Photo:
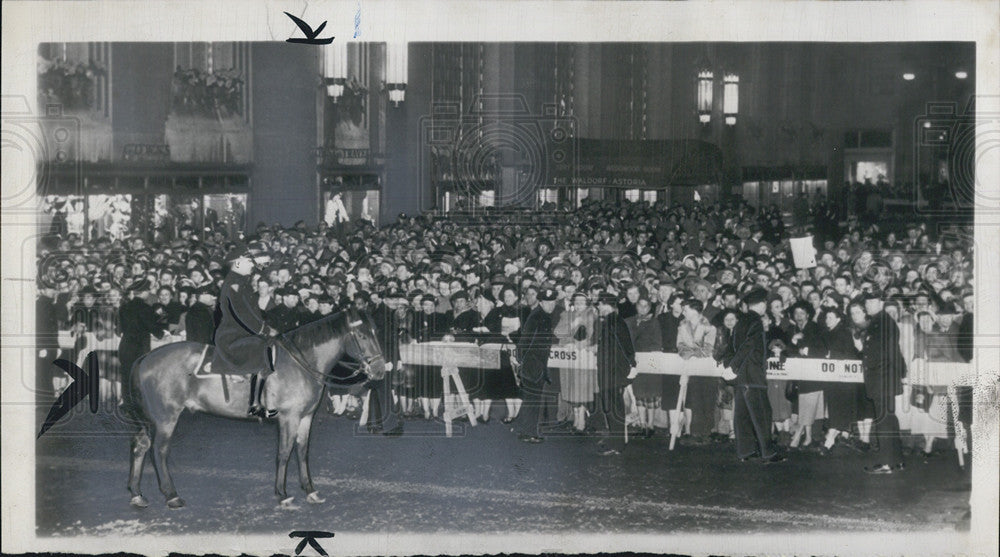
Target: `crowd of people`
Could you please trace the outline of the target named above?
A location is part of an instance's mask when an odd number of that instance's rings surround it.
[[[945,228],[901,214],[867,222],[840,218],[820,204],[790,223],[775,207],[757,209],[740,200],[712,205],[586,201],[579,209],[534,215],[530,223],[500,212],[481,218],[455,219],[401,215],[397,223],[378,229],[366,222],[284,227],[261,224],[240,239],[222,231],[184,229],[174,242],[151,244],[139,236],[83,242],[79,234],[52,234],[38,245],[38,338],[53,339],[68,330],[72,346],[62,345],[69,358],[80,359],[137,331],[155,337],[151,346],[183,339],[212,343],[216,324],[215,307],[227,270],[226,253],[243,242],[251,253],[269,256],[269,263],[252,274],[254,297],[268,325],[280,334],[348,307],[372,316],[387,361],[392,364],[387,395],[369,398],[363,389],[330,390],[329,412],[354,418],[369,399],[369,429],[376,432],[393,411],[409,419],[440,420],[443,396],[440,369],[401,364],[399,343],[441,340],[496,342],[512,347],[502,355],[500,371],[459,369],[477,421],[489,423],[494,417],[517,430],[522,440],[538,443],[553,430],[581,433],[618,430],[627,420],[639,436],[648,437],[664,427],[691,443],[726,442],[733,434],[734,387],[718,377],[687,377],[684,406],[677,407],[681,378],[635,373],[635,352],[674,352],[684,359],[712,358],[726,366],[733,357],[734,332],[749,314],[747,294],[767,292],[761,315],[769,357],[863,359],[866,334],[887,325],[878,316],[887,315],[896,329],[904,376],[923,362],[967,362],[972,359],[973,282],[972,233],[964,225]],[[772,430],[782,446],[827,453],[841,446],[867,452],[883,409],[863,384],[766,380]],[[944,388],[909,385],[891,392],[902,429],[923,440],[912,448],[931,457],[936,441],[952,434]],[[547,369],[533,352],[540,342],[594,352],[599,369]],[[812,234],[817,251],[816,266],[798,269],[792,261],[789,238]],[[609,438],[604,454],[615,454],[623,448]],[[134,355],[119,355],[125,372]],[[965,405],[959,419],[970,421]]]

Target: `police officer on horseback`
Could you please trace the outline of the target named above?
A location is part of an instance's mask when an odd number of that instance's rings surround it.
[[[239,373],[252,373],[250,406],[248,414],[260,417],[273,417],[277,412],[266,411],[261,401],[265,378],[274,370],[274,352],[271,338],[279,332],[266,324],[254,295],[251,278],[257,262],[263,262],[267,256],[257,256],[245,245],[241,244],[232,249],[226,258],[230,265],[230,270],[221,288],[217,310],[221,314],[214,338],[216,348],[212,365],[216,373],[221,372],[220,367]]]

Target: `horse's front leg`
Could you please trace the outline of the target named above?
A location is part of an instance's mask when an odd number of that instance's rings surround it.
[[[309,414],[301,419],[299,423],[296,438],[300,485],[307,494],[307,502],[316,504],[325,502],[325,499],[321,498],[314,488],[312,482],[308,464],[309,436],[314,414]]]
[[[289,505],[292,498],[287,497],[286,488],[287,467],[298,426],[300,421],[296,418],[292,418],[282,415],[279,422],[279,441],[276,462],[275,492],[283,505]]]

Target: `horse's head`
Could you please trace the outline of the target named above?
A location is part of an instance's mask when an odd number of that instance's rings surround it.
[[[360,364],[359,371],[365,374],[369,380],[377,381],[383,379],[386,373],[385,361],[371,321],[366,315],[351,310],[347,314],[347,334],[345,338],[344,347],[345,354],[349,356]]]

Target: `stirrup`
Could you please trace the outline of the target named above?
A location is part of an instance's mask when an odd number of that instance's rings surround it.
[[[278,414],[277,410],[268,409],[263,406],[252,406],[248,411],[248,415],[253,416],[260,418],[275,418]]]

